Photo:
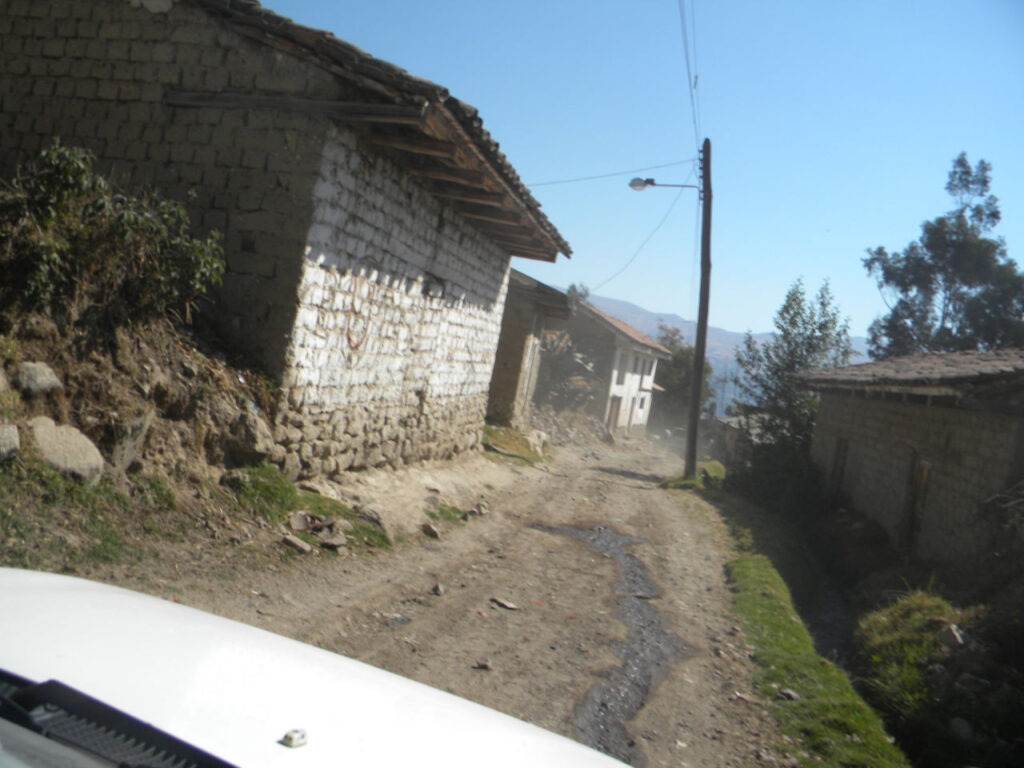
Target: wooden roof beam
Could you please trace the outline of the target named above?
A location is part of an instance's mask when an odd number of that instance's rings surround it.
[[[267,109],[320,115],[348,122],[360,122],[422,125],[427,109],[427,104],[416,106],[311,99],[273,95],[232,92],[218,93],[169,90],[164,95],[164,104],[179,107],[237,109]]]
[[[506,195],[440,183],[430,184],[430,191],[434,196],[445,199],[471,202],[498,208],[502,207],[507,198]]]
[[[454,182],[467,185],[471,187],[484,187],[484,174],[479,171],[458,168],[421,165],[419,166],[411,166],[407,169],[413,174],[432,179]]]
[[[523,238],[512,238],[506,235],[497,234],[492,232],[488,232],[485,228],[481,227],[481,230],[502,247],[512,251],[520,251],[547,256],[555,256],[558,248],[547,246],[534,240]]]
[[[385,134],[373,133],[362,137],[363,141],[372,145],[414,154],[445,158],[449,159],[454,158],[457,148],[455,144],[451,142],[437,140],[421,136],[393,136]]]
[[[487,222],[516,225],[521,224],[522,220],[519,214],[489,206],[480,206],[458,201],[453,206],[459,213],[467,218]]]

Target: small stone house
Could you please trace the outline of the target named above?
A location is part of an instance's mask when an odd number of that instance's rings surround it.
[[[585,303],[580,303],[564,326],[577,349],[594,362],[594,372],[602,386],[602,394],[592,406],[593,415],[601,419],[611,433],[641,434],[645,431],[654,393],[658,388],[654,381],[658,360],[671,358],[671,352],[635,328]]]
[[[130,189],[152,188],[187,204],[198,229],[224,232],[228,271],[213,314],[224,336],[278,380],[283,394],[274,432],[278,460],[293,474],[315,475],[451,455],[479,444],[513,255],[550,262],[570,250],[480,122],[477,112],[436,84],[417,78],[330,35],[294,23],[248,0],[3,0],[0,14],[0,177],[54,141],[87,148],[99,158],[99,169]]]
[[[905,357],[809,373],[800,377],[803,384],[821,394],[812,447],[812,458],[823,474],[828,490],[883,526],[893,543],[909,553],[936,561],[948,561],[985,552],[1003,532],[982,510],[983,501],[1024,479],[1024,349],[1011,349],[989,352],[962,352]]]
[[[513,269],[510,274],[508,290],[488,399],[487,420],[521,429],[528,423],[539,372],[543,334],[553,320],[569,318],[568,298],[565,294]]]

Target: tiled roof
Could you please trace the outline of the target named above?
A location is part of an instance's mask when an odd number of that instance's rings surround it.
[[[558,252],[568,256],[572,253],[568,244],[540,209],[539,205],[488,131],[484,129],[477,109],[451,96],[445,87],[412,75],[391,63],[373,57],[357,47],[335,37],[332,33],[306,27],[271,11],[254,0],[191,0],[196,4],[223,19],[245,35],[304,59],[341,77],[374,98],[386,103],[431,107],[454,132],[463,134],[473,146],[471,154],[479,158],[500,183],[499,193],[510,194],[528,214],[529,222],[524,228],[535,227],[546,242],[544,259],[554,261]]]
[[[895,390],[914,387],[941,386],[954,389],[959,386],[983,384],[1003,380],[1020,379],[1024,384],[1024,349],[1014,348],[986,352],[968,351],[909,356],[838,368],[814,371],[798,375],[797,379],[812,389],[890,389]]]
[[[611,327],[614,331],[633,341],[649,348],[660,356],[668,358],[672,355],[671,351],[654,341],[634,327],[603,312],[588,304],[581,305],[600,321]]]

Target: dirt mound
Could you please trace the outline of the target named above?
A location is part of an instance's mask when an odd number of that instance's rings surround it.
[[[230,366],[224,357],[162,320],[140,327],[119,329],[100,345],[72,332],[62,332],[54,322],[41,315],[31,315],[6,323],[3,358],[9,372],[21,361],[43,361],[56,372],[64,388],[48,397],[23,400],[18,419],[44,414],[79,429],[98,446],[119,480],[127,473],[185,479],[216,479],[224,467],[255,463],[273,457],[271,385],[258,374]]]

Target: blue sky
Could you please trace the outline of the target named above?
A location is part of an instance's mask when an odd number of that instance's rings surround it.
[[[790,284],[802,277],[810,293],[826,278],[855,336],[886,308],[860,261],[867,247],[901,249],[919,234],[920,224],[952,207],[943,187],[953,158],[961,151],[993,164],[993,191],[1001,200],[1003,221],[996,230],[1019,263],[1024,252],[1024,5],[1020,0],[805,2],[740,0],[685,0],[701,138],[711,138],[713,194],[711,324],[731,330],[768,330]],[[478,109],[489,130],[575,252],[555,265],[516,259],[516,267],[549,284],[583,283],[595,290],[628,261],[661,220],[666,219],[626,271],[594,292],[694,319],[698,272],[696,191],[686,190],[665,219],[677,190],[631,191],[626,184],[633,175],[651,176],[663,183],[695,183],[691,163],[577,183],[546,183],[694,159],[698,143],[689,98],[679,4],[676,0],[386,0],[341,3],[336,0],[262,0],[272,10],[341,38],[446,88]]]

